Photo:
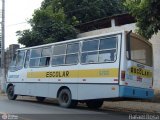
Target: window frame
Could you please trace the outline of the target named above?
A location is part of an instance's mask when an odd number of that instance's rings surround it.
[[[80,59],[79,61],[80,53],[80,43],[81,45],[80,41],[76,41],[72,43],[71,42],[65,43],[53,45],[52,49],[52,57],[51,64],[53,67],[58,66],[67,66],[80,64],[79,63]],[[53,55],[54,53],[54,47],[57,45],[62,45],[65,44],[66,48],[65,46],[65,54],[55,55]],[[78,54],[78,56],[77,63],[70,64],[66,64],[66,59],[67,55],[73,55],[71,54]],[[78,44],[79,47],[78,52],[74,53],[69,53],[67,54],[67,49],[69,44],[70,45],[71,44]],[[52,63],[54,56],[62,56],[63,55],[64,57],[64,64],[58,64],[56,65],[52,64]]]
[[[118,41],[119,41],[118,37],[119,39],[118,35],[120,34],[116,34],[107,36],[103,37],[99,37],[94,39],[88,39],[84,41],[88,41],[98,40],[99,41],[98,44],[98,50],[83,52],[82,51],[83,46],[84,40],[83,42],[82,40],[82,45],[80,51],[81,49],[80,54],[81,52],[80,57],[80,64],[83,65],[90,64],[94,64],[109,63],[115,63],[117,61],[118,49]],[[100,62],[99,61],[99,54],[101,51],[112,50],[115,49],[116,50],[115,53],[116,53],[115,60],[114,61]],[[108,49],[104,49],[100,50],[100,41],[104,39],[109,39],[110,38],[116,38],[116,48]],[[83,63],[82,64],[82,59],[81,58],[83,53],[88,53],[89,52],[98,52],[98,62],[91,62],[85,63],[87,62]]]
[[[140,37],[140,38],[137,36],[135,36],[130,33],[126,34],[128,35],[126,39],[126,49],[127,47],[126,52],[128,52],[128,56],[126,53],[126,56],[127,60],[130,60],[137,63],[151,67],[153,67],[153,50],[152,45],[151,45],[146,41]],[[131,50],[131,37],[138,39],[140,39],[140,41],[145,43],[151,47],[152,59],[152,65],[150,65],[137,61],[132,59]]]
[[[24,68],[25,56],[25,52],[26,54],[25,50],[17,50],[15,54],[16,54],[15,61],[15,65],[13,66],[9,66],[9,70],[10,72],[14,72],[20,70]],[[22,64],[21,66],[17,66],[18,54],[20,52],[24,51],[22,52],[24,52]],[[12,59],[13,59],[13,58],[12,57]],[[11,70],[11,68],[12,68],[12,69]]]
[[[41,67],[39,65],[41,56],[42,48],[43,47],[37,47],[39,48],[35,48],[31,49],[30,57],[29,62],[29,66],[30,68],[34,68]],[[31,57],[32,51],[35,49],[40,49],[40,56],[38,57],[32,57],[34,58]],[[30,64],[31,60],[33,60],[34,59],[38,59],[38,63],[37,66],[31,66]]]
[[[52,54],[51,65],[54,66],[64,66],[65,64],[64,65],[65,61],[66,52],[67,44],[65,43],[61,43],[63,44],[58,44],[53,46],[52,49]],[[57,55],[58,54],[54,55],[54,47],[56,46],[60,46],[64,44],[65,46],[65,54],[61,54]],[[54,57],[55,56],[64,56],[63,63],[64,64],[55,64],[57,65],[53,64],[52,64]]]
[[[48,67],[50,66],[52,57],[51,54],[52,56],[52,46],[51,45],[49,46],[40,47],[36,48],[30,49],[30,55],[29,64],[29,68],[35,68]],[[35,57],[31,58],[31,54],[32,50],[34,50],[35,49],[40,49],[40,57]],[[49,64],[47,65],[42,66],[44,65],[40,65],[41,58],[45,58],[49,57],[50,57]],[[42,53],[43,49],[45,49],[46,48],[50,48],[51,52],[50,56],[44,56],[42,57]],[[30,66],[30,61],[34,59],[38,59],[38,63],[37,66]]]
[[[66,53],[65,60],[65,65],[77,65],[79,63],[80,49],[80,42],[74,42],[72,43],[67,43]],[[77,54],[78,55],[77,62],[75,63],[70,64],[66,64],[66,59],[67,55],[76,55]],[[78,51],[79,52],[71,53],[67,53],[68,45],[70,45],[71,44],[78,44],[78,48],[79,46]]]
[[[39,61],[39,67],[49,67],[50,66],[52,57],[51,58],[52,55],[52,46],[44,46],[46,47],[42,47],[40,60]],[[48,65],[40,65],[41,62],[41,58],[48,58],[49,57],[50,58],[49,63]],[[42,56],[43,49],[45,49],[48,48],[51,50],[51,52],[50,56]]]

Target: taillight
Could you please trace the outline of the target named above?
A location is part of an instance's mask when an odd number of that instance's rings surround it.
[[[125,81],[125,71],[121,71],[121,80],[124,81]]]

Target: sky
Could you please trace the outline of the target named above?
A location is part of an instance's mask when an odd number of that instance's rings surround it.
[[[5,0],[5,48],[6,48],[11,44],[16,44],[19,42],[17,41],[18,37],[16,35],[16,31],[27,29],[31,28],[29,27],[31,26],[27,23],[25,22],[31,18],[33,13],[34,13],[34,10],[39,8],[41,6],[41,2],[44,0]]]

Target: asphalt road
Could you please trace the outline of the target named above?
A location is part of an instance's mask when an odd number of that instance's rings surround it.
[[[18,99],[14,101],[10,100],[9,100],[4,96],[0,96],[0,120],[2,120],[6,118],[9,119],[14,120],[12,119],[23,120],[128,120],[129,118],[129,114],[127,113],[114,112],[101,110],[93,110],[89,109],[83,105],[79,105],[77,108],[73,109],[66,109],[58,106],[57,102],[53,102],[52,100],[46,100],[45,102],[41,103],[37,102],[35,99],[27,97],[18,97]]]

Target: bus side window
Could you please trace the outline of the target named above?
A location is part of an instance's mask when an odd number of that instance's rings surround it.
[[[99,62],[106,62],[115,61],[116,60],[116,56],[117,42],[117,38],[115,37],[108,37],[110,38],[106,38],[100,39],[99,52]]]
[[[27,68],[29,65],[30,51],[30,50],[27,50],[26,55],[24,67]]]
[[[110,37],[106,38],[103,38],[99,40],[92,40],[84,41],[83,43],[81,55],[81,63],[88,63],[90,64],[95,63],[112,62],[116,60],[116,56],[117,42],[117,37]]]
[[[53,54],[52,61],[52,65],[64,65],[65,63],[66,47],[66,44],[61,44],[63,45],[55,45],[53,49]]]
[[[49,66],[50,62],[51,52],[51,47],[46,47],[48,48],[43,48],[42,51],[41,55],[40,62],[39,66]]]
[[[43,49],[39,48],[35,48],[37,49],[32,49],[31,54],[29,65],[31,67],[38,67],[39,65],[39,63],[41,55],[41,50]]]
[[[97,63],[98,61],[98,48],[99,40],[87,40],[89,41],[84,41],[83,43],[81,57],[81,63]]]
[[[78,62],[79,48],[79,43],[69,43],[67,46],[67,50],[66,55],[65,64],[77,64]]]

